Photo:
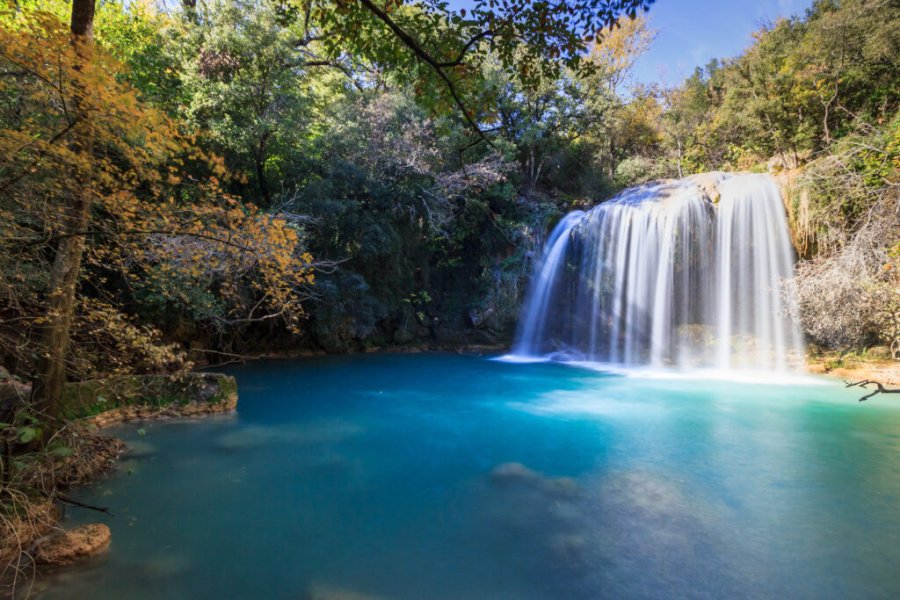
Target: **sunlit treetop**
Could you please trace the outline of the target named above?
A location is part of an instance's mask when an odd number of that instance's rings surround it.
[[[132,85],[115,77],[124,67],[101,46],[93,48],[88,61],[79,43],[73,44],[69,28],[53,12],[0,12],[0,148],[0,274],[5,275],[2,292],[8,305],[26,307],[23,328],[43,326],[53,317],[34,310],[59,291],[47,276],[47,256],[66,239],[84,238],[84,256],[78,260],[96,273],[116,274],[131,286],[155,276],[163,283],[155,289],[167,302],[181,302],[178,280],[191,290],[209,290],[225,308],[214,315],[218,322],[228,324],[277,319],[295,331],[303,314],[306,286],[313,284],[312,258],[304,249],[301,230],[284,218],[264,212],[228,194],[219,181],[233,177],[220,157],[207,153],[167,114],[143,102]],[[87,199],[86,215],[73,230],[73,198]],[[83,306],[91,320],[99,303]],[[98,322],[117,323],[102,316]]]
[[[592,68],[591,61],[585,60],[591,44],[624,18],[632,18],[649,7],[653,0],[598,0],[543,2],[520,0],[476,0],[470,9],[452,9],[444,0],[421,0],[414,2],[398,0],[260,0],[273,2],[289,24],[297,29],[297,47],[316,48],[324,59],[336,60],[349,55],[394,72],[414,83],[422,99],[436,106],[443,104],[460,110],[471,127],[481,135],[476,110],[466,103],[466,76],[478,71],[488,56],[495,56],[505,69],[515,72],[525,86],[536,85],[543,78],[556,78],[564,67],[579,70]],[[202,20],[202,8],[187,0],[186,15]]]
[[[200,25],[211,21],[230,5],[267,5],[281,17],[283,30],[293,33],[298,65],[366,63],[414,86],[420,101],[432,108],[461,114],[471,128],[481,136],[481,112],[471,92],[477,88],[477,78],[486,60],[497,61],[526,87],[539,85],[542,79],[556,79],[564,68],[587,72],[596,66],[588,57],[592,45],[651,6],[654,0],[562,0],[549,2],[524,0],[474,0],[468,8],[452,8],[446,0],[203,0],[168,0],[160,5],[170,8],[178,7],[185,22]],[[101,43],[108,40],[113,48],[128,47],[142,53],[142,61],[160,62],[161,58],[142,50],[153,33],[139,29],[149,23],[164,28],[163,20],[150,18],[152,0],[98,0],[98,37]],[[25,5],[52,11],[63,17],[71,5],[67,0],[20,0]],[[144,91],[152,89],[152,81],[138,69],[132,76]],[[129,12],[144,12],[143,17],[129,20],[120,9],[104,10],[127,3]],[[148,64],[148,74],[164,72]],[[174,17],[179,11],[165,11]]]

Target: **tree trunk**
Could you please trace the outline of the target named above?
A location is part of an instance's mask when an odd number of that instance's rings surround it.
[[[196,6],[197,4],[196,0],[182,0],[183,15],[186,20],[194,24],[197,24],[198,18]]]
[[[683,179],[682,156],[682,145],[680,137],[676,137],[677,141],[677,159],[678,177]]]
[[[41,351],[36,379],[33,388],[33,400],[37,409],[53,419],[62,416],[61,396],[66,374],[66,360],[68,352],[71,325],[75,306],[75,297],[84,247],[84,236],[72,235],[87,228],[90,220],[90,202],[85,195],[76,192],[76,195],[66,208],[71,214],[67,215],[62,235],[66,236],[59,243],[51,272],[51,292],[47,301],[46,321],[42,331],[40,345]]]
[[[54,420],[59,419],[63,415],[62,392],[66,374],[66,363],[70,338],[70,331],[74,313],[76,292],[85,242],[84,236],[79,234],[89,228],[91,212],[90,179],[89,173],[76,175],[72,194],[65,200],[60,238],[50,275],[50,292],[47,302],[46,319],[41,332],[40,353],[32,395],[32,400],[37,410]],[[71,20],[72,43],[80,62],[90,61],[93,38],[93,23],[95,0],[73,0]],[[90,158],[90,141],[81,139],[77,135],[72,145],[77,154],[87,153]],[[87,116],[81,112],[78,100],[80,94],[76,88],[73,110],[83,123]]]
[[[265,163],[267,156],[267,143],[272,133],[267,131],[261,137],[256,148],[254,160],[258,184],[264,203],[264,208],[269,208],[273,205],[271,194],[265,172]]]
[[[88,46],[93,43],[93,24],[95,9],[95,0],[73,0],[70,29],[73,35],[74,40]]]

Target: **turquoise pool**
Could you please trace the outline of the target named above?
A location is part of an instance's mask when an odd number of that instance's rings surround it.
[[[238,415],[192,421],[139,423],[111,429],[134,446],[114,476],[76,492],[79,500],[110,507],[115,517],[70,508],[70,523],[103,520],[112,528],[113,542],[108,555],[82,568],[55,573],[35,584],[38,598],[180,599],[263,598],[346,600],[736,598],[900,598],[900,403],[888,396],[857,403],[860,393],[831,380],[808,378],[773,384],[758,376],[734,380],[638,372],[613,373],[553,363],[515,364],[455,355],[372,355],[250,364],[229,370],[239,379],[240,403]]]

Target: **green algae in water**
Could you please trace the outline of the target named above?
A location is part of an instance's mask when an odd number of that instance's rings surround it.
[[[150,422],[113,430],[138,447],[118,476],[78,490],[79,500],[110,507],[115,517],[70,510],[71,523],[101,520],[111,525],[114,540],[108,555],[83,567],[55,574],[38,584],[38,598],[167,598],[403,599],[790,598],[887,598],[900,593],[900,405],[887,396],[858,404],[859,391],[825,379],[790,385],[680,378],[653,378],[604,373],[555,364],[507,364],[465,356],[382,356],[257,363],[229,371],[238,377],[241,399],[238,415],[187,422]]]

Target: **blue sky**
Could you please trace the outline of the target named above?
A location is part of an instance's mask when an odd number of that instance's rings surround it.
[[[651,27],[658,32],[652,48],[636,62],[632,80],[642,83],[658,82],[670,85],[679,83],[693,72],[695,66],[704,66],[713,58],[726,58],[735,56],[752,43],[752,32],[760,29],[763,23],[782,17],[803,14],[813,0],[656,0],[647,14]],[[471,8],[474,0],[449,0],[450,8]]]
[[[647,14],[651,27],[657,30],[657,36],[650,50],[636,62],[633,74],[634,81],[644,83],[655,82],[675,84],[691,74],[696,66],[703,66],[713,58],[725,58],[737,55],[752,42],[752,33],[760,28],[763,23],[782,17],[802,14],[812,4],[812,0],[656,0]]]

